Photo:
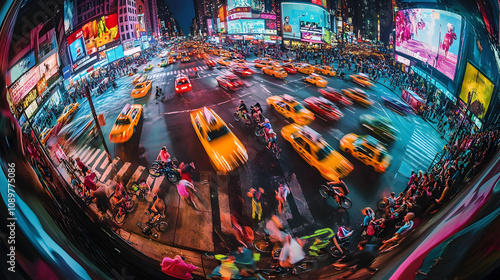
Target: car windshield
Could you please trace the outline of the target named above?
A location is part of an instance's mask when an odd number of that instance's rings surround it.
[[[216,130],[212,130],[207,132],[208,141],[212,141],[216,139],[229,133],[229,129],[225,126],[223,126]]]
[[[328,111],[332,111],[332,109],[324,104],[323,103],[319,103],[321,104],[318,104],[318,107],[323,110]]]
[[[115,123],[115,125],[126,125],[130,124],[130,120],[127,118],[118,118]]]
[[[305,108],[300,104],[298,104],[293,107],[296,112],[297,110],[297,112],[302,110]]]
[[[145,86],[141,84],[142,85],[136,85],[135,89],[141,89]]]
[[[384,152],[382,150],[378,156],[378,162],[382,162],[384,158],[385,158],[387,154]]]
[[[179,85],[183,85],[189,83],[187,79],[181,79],[179,80],[178,80],[177,84]]]
[[[316,152],[316,156],[319,161],[323,160],[324,159],[330,154],[331,154],[333,150],[330,146],[326,145],[324,146]]]

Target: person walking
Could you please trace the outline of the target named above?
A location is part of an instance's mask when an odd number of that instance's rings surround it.
[[[262,216],[262,207],[261,203],[263,195],[264,195],[264,191],[261,187],[257,189],[251,188],[247,194],[248,197],[252,198],[252,218],[255,219],[256,213],[259,221],[260,221]]]

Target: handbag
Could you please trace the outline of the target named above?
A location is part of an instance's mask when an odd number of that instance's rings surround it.
[[[367,228],[366,230],[366,234],[369,236],[373,236],[375,234],[375,230],[373,225],[374,224],[370,223]]]

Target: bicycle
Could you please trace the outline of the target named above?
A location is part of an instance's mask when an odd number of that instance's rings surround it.
[[[352,203],[350,199],[345,196],[340,196],[333,188],[328,185],[321,185],[319,190],[320,194],[324,199],[328,199],[330,196],[334,198],[338,203],[339,207],[340,207],[346,210],[350,209],[352,207]]]
[[[162,232],[162,233],[167,231],[168,227],[168,223],[163,220],[165,217],[163,214],[157,213],[150,218],[146,223],[138,223],[138,227],[142,229],[142,233],[147,235],[151,235],[154,239],[158,238],[159,234],[155,232],[151,231],[154,229],[157,231]]]
[[[271,148],[273,153],[275,157],[275,158],[279,160],[281,155],[281,151],[283,151],[279,147],[277,143],[278,142],[273,142]]]
[[[271,268],[267,269],[256,269],[255,272],[260,273],[267,275],[270,279],[274,279],[280,277],[288,279],[292,276],[297,276],[301,278],[301,279],[305,279],[309,278],[308,272],[315,270],[319,266],[316,260],[307,258],[294,265],[294,268],[284,268],[279,265],[279,256],[281,252],[281,249],[277,249],[273,251],[271,263]]]
[[[119,204],[120,205],[115,205],[115,207],[113,211],[113,218],[118,225],[122,225],[124,223],[127,213],[128,213],[132,212],[135,208],[135,202],[132,200],[126,200]]]
[[[274,247],[274,243],[270,240],[270,235],[266,232],[263,233],[265,234],[260,234],[256,232],[256,234],[262,238],[263,239],[258,240],[254,240],[253,245],[256,250],[262,253],[271,254]]]
[[[247,112],[243,113],[239,110],[233,114],[235,121],[239,122],[242,118],[243,119],[246,125],[249,126],[252,124],[252,120],[249,116]]]
[[[177,161],[174,157],[170,163],[165,164],[162,162],[157,161],[153,162],[153,163],[149,169],[149,175],[156,178],[162,175],[166,175],[167,179],[172,183],[175,183],[179,181],[181,176],[179,170],[177,166]]]

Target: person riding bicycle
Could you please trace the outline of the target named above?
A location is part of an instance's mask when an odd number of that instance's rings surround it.
[[[168,152],[168,148],[167,150],[166,146],[163,146],[157,158],[157,162],[158,160],[161,164],[165,165],[166,163],[167,167],[170,167],[171,165],[170,155]]]
[[[262,120],[262,108],[260,104],[258,103],[257,103],[253,106],[251,106],[251,111],[253,119],[257,122],[255,123],[260,123]]]
[[[301,262],[306,256],[303,250],[303,245],[301,240],[296,238],[292,238],[290,235],[286,235],[279,257],[279,265],[283,268],[293,268],[297,264]]]
[[[248,111],[247,107],[243,100],[242,101],[241,99],[240,104],[237,109],[238,114],[241,116],[243,116],[244,113],[245,115]]]
[[[338,195],[334,197],[340,205],[340,197],[345,196],[349,193],[349,191],[347,185],[341,180],[343,179],[338,178],[338,180],[336,180],[328,182],[327,183],[335,192]]]
[[[276,144],[277,136],[277,134],[271,129],[267,132],[267,136],[268,144],[266,148],[269,149],[271,148],[273,144]]]

